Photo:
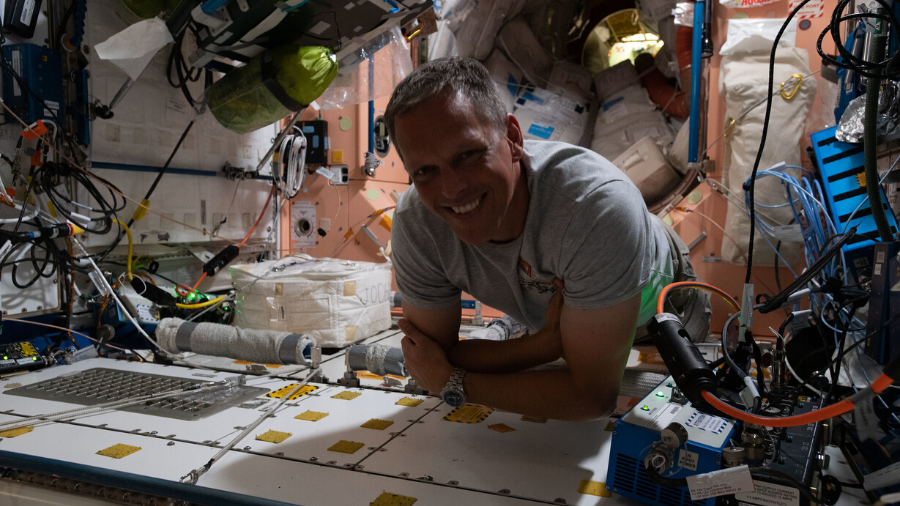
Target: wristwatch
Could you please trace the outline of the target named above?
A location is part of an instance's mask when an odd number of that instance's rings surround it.
[[[449,405],[453,407],[459,407],[464,405],[467,399],[464,387],[464,379],[466,372],[463,368],[454,368],[453,372],[450,377],[448,382],[442,390],[440,394],[444,401]]]

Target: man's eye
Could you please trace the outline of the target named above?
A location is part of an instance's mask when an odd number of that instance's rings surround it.
[[[429,177],[433,176],[436,170],[434,167],[425,167],[417,170],[414,174],[414,179],[420,180],[429,178]]]
[[[483,150],[478,149],[480,150],[470,150],[464,153],[463,156],[463,160],[468,161],[470,161],[478,159],[483,152]]]

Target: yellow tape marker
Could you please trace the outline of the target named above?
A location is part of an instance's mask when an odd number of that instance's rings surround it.
[[[352,228],[350,228],[346,234],[345,232],[344,239],[348,239],[353,236],[354,233]]]
[[[383,430],[390,426],[394,423],[393,421],[374,419],[372,419],[361,425],[362,428],[365,428],[377,430]]]
[[[332,150],[332,163],[343,163],[343,150]]]
[[[537,423],[545,423],[549,420],[547,418],[533,417],[525,415],[524,414],[521,418],[522,421]]]
[[[359,442],[354,442],[345,440],[341,440],[333,445],[326,450],[330,451],[344,453],[349,454],[353,454],[366,444]]]
[[[236,360],[232,362],[237,365],[260,365],[244,360]],[[261,364],[268,368],[272,368],[276,369],[281,367],[284,365],[280,364]]]
[[[864,188],[862,187],[866,187],[866,176],[864,172],[863,172],[856,174],[856,178],[858,182],[859,187]]]
[[[409,407],[415,407],[423,403],[425,401],[422,399],[417,399],[409,397],[406,397],[401,399],[394,404]]]
[[[608,421],[608,422],[604,430],[604,431],[611,432],[613,431],[614,427],[614,422],[610,421]]]
[[[20,387],[23,385],[20,383],[6,383],[3,388],[6,389],[11,389]]]
[[[580,483],[577,489],[578,493],[608,498],[612,497],[612,493],[607,490],[604,482],[600,482],[583,479]]]
[[[296,419],[315,422],[324,418],[330,414],[328,413],[319,412],[311,411],[307,411],[301,414],[294,417]]]
[[[333,399],[346,400],[352,400],[362,395],[361,393],[355,392],[346,391],[332,396]]]
[[[456,408],[442,418],[444,419],[442,420],[460,423],[473,424],[483,422],[494,410],[490,408],[483,406],[471,404],[466,404],[466,405]]]
[[[138,207],[133,214],[132,218],[134,221],[138,221],[144,218],[148,211],[150,204],[149,200],[143,199],[141,202],[142,205],[147,207]]]
[[[343,285],[343,296],[347,297],[356,295],[356,281],[346,281]]]
[[[98,455],[105,456],[117,459],[123,458],[136,452],[141,450],[143,448],[122,444],[117,444],[95,453]]]
[[[379,226],[380,225],[388,231],[391,232],[392,230],[392,218],[386,215],[385,214],[379,222]]]
[[[12,438],[17,437],[23,435],[32,431],[34,427],[32,426],[22,427],[8,430],[0,432],[0,438]]]
[[[293,383],[265,395],[265,397],[281,399],[296,388],[297,383]],[[312,392],[320,388],[318,387],[319,386],[306,385],[290,397],[288,400],[295,400]]]
[[[273,443],[277,444],[282,442],[291,437],[292,433],[281,432],[279,431],[270,430],[265,433],[256,436],[256,440]]]
[[[371,502],[369,506],[411,506],[417,502],[417,498],[399,495],[387,492],[383,492],[375,501]]]
[[[514,432],[516,429],[502,423],[487,426],[490,429],[502,433]]]

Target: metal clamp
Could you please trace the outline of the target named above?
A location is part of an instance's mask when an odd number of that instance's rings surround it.
[[[781,83],[781,88],[780,95],[786,100],[790,100],[794,97],[804,81],[804,77],[800,74],[793,74],[790,79],[786,81]],[[789,91],[784,88],[792,81],[794,82],[793,86]]]
[[[733,118],[728,118],[724,133],[724,137],[728,137],[734,132],[736,124],[736,120]]]

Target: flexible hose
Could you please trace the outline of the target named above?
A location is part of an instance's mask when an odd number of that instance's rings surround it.
[[[701,395],[710,405],[727,415],[742,421],[768,427],[795,427],[817,422],[838,416],[854,409],[854,402],[849,398],[815,411],[787,417],[766,417],[754,415],[735,408],[725,403],[708,391],[703,391]],[[894,380],[885,374],[883,374],[871,384],[872,391],[877,394],[887,388]]]
[[[726,292],[711,285],[699,282],[690,282],[677,282],[665,286],[659,295],[657,305],[657,314],[664,312],[664,304],[669,292],[674,289],[683,288],[695,288],[705,290],[720,295],[740,313],[742,307]]]
[[[866,188],[870,205],[879,236],[882,242],[889,242],[893,240],[886,214],[882,205],[881,190],[877,168],[877,127],[878,103],[881,83],[880,79],[871,78],[867,81],[866,92],[864,140]],[[883,59],[885,38],[876,34],[872,39],[873,44],[872,61],[879,62]]]

